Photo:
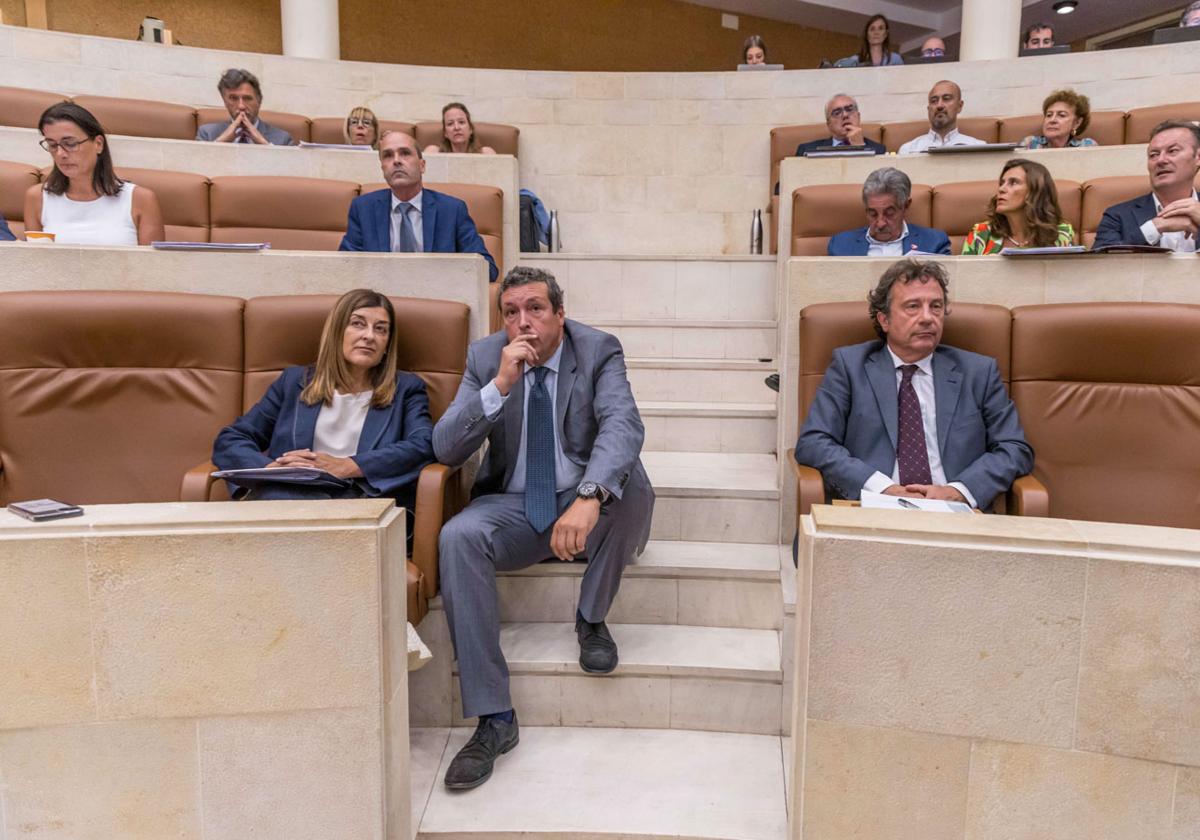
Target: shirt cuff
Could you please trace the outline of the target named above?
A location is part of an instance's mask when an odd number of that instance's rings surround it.
[[[882,493],[888,488],[896,483],[888,476],[876,471],[870,476],[862,487],[862,491],[877,493]]]
[[[951,487],[959,491],[963,496],[971,508],[977,508],[976,500],[963,482],[949,482],[947,486]]]
[[[490,420],[494,420],[500,412],[507,397],[500,394],[494,382],[490,381],[480,389],[480,397],[483,411],[486,417]]]
[[[1160,242],[1162,235],[1155,225],[1153,219],[1144,223],[1140,228],[1142,234],[1148,244],[1155,247]]]

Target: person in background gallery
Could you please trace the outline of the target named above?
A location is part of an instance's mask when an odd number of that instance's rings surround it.
[[[1087,96],[1070,89],[1053,91],[1044,101],[1042,134],[1026,136],[1020,144],[1030,149],[1055,148],[1077,148],[1097,145],[1095,140],[1083,136],[1090,122],[1090,101]]]
[[[860,48],[857,54],[840,59],[835,63],[835,67],[856,67],[901,65],[905,62],[898,52],[893,51],[890,35],[890,23],[884,15],[877,14],[869,18],[864,27]]]
[[[346,145],[368,146],[377,150],[380,133],[379,121],[374,112],[368,108],[360,106],[352,109],[345,121],[343,128],[343,135]]]
[[[767,48],[762,37],[758,35],[751,35],[745,41],[743,47],[743,63],[747,65],[759,65],[767,63]]]
[[[451,153],[487,154],[492,155],[497,154],[491,146],[479,145],[476,136],[476,129],[466,105],[458,102],[453,102],[445,105],[442,111],[443,138],[440,144],[430,144],[424,150],[424,154]]]
[[[218,80],[218,91],[230,117],[228,121],[209,123],[199,126],[195,140],[204,141],[266,145],[296,145],[295,141],[287,131],[268,124],[259,118],[262,101],[262,93],[259,81],[255,75],[244,69],[230,68]]]

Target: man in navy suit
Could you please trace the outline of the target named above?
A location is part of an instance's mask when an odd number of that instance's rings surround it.
[[[841,146],[868,148],[878,155],[887,153],[882,144],[864,137],[861,125],[861,114],[855,99],[845,94],[836,94],[826,103],[825,110],[826,123],[831,134],[830,138],[817,140],[801,144],[797,147],[796,156],[804,156],[810,151],[820,147]]]
[[[4,219],[0,216],[0,241],[15,241],[16,238]]]
[[[949,255],[951,251],[948,236],[942,231],[907,223],[906,215],[911,205],[911,182],[906,174],[892,167],[884,167],[871,173],[864,182],[862,194],[868,226],[836,234],[828,241],[827,252],[829,256],[905,256],[915,253],[942,254]]]
[[[413,137],[398,131],[385,131],[379,142],[379,156],[384,177],[391,188],[368,193],[354,200],[350,207],[346,232],[338,249],[343,251],[476,253],[488,260],[490,281],[496,281],[498,269],[478,232],[465,203],[460,199],[424,188],[422,182],[426,162]]]
[[[1146,245],[1166,247],[1178,252],[1196,252],[1197,229],[1200,225],[1200,205],[1194,185],[1200,168],[1200,127],[1186,121],[1168,120],[1153,128],[1147,149],[1147,165],[1152,189],[1150,193],[1107,208],[1097,228],[1094,248],[1115,245]]]
[[[940,344],[948,299],[948,277],[940,263],[902,260],[888,268],[869,297],[869,312],[880,339],[836,349],[802,427],[795,452],[798,463],[819,469],[829,492],[839,498],[858,499],[863,491],[964,502],[983,510],[1018,477],[1032,469],[1033,453],[992,358]]]

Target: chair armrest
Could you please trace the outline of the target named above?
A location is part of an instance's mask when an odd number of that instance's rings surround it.
[[[1006,512],[1010,515],[1050,517],[1048,489],[1032,475],[1022,475],[1015,480],[1006,495]]]
[[[210,474],[217,468],[210,462],[206,462],[190,469],[184,474],[181,485],[180,500],[184,502],[196,502],[209,501],[212,488],[216,481]]]
[[[413,549],[412,560],[422,575],[422,598],[432,598],[438,593],[438,542],[441,528],[449,519],[465,507],[467,500],[467,490],[461,465],[452,467],[442,464],[434,463],[423,468],[418,478],[413,517]]]
[[[797,516],[808,515],[813,504],[823,504],[825,500],[825,495],[823,479],[819,471],[814,468],[797,463],[790,449],[787,456],[791,464],[797,484]]]

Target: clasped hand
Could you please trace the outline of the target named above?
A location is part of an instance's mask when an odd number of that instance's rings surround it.
[[[550,546],[555,557],[564,561],[571,561],[585,550],[587,538],[598,522],[601,506],[598,499],[590,498],[577,498],[564,512],[554,524],[551,536]]]
[[[1188,238],[1194,238],[1200,226],[1200,202],[1190,198],[1186,198],[1175,201],[1164,207],[1160,213],[1154,220],[1155,227],[1162,233],[1177,232],[1183,232]]]
[[[239,112],[231,121],[230,125],[216,138],[216,142],[234,142],[237,138],[237,134],[240,130],[244,131],[251,141],[257,144],[264,145],[269,143],[257,128],[248,118],[244,112]]]
[[[948,501],[967,502],[966,498],[956,488],[946,485],[920,484],[913,484],[905,485],[893,484],[882,492],[888,495],[915,498],[922,498]]]
[[[286,467],[308,467],[321,469],[339,478],[346,479],[362,477],[361,470],[353,459],[333,456],[326,453],[316,452],[306,449],[286,452],[267,466],[271,468]]]

